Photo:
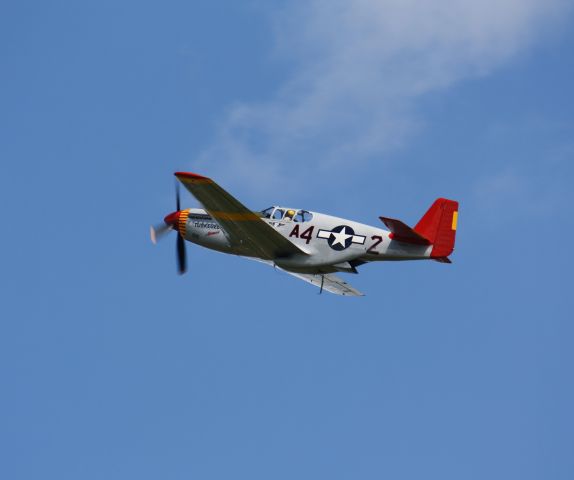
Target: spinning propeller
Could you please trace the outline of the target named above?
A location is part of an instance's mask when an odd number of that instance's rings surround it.
[[[179,232],[178,228],[181,211],[180,198],[180,192],[179,183],[176,183],[176,210],[168,215],[164,219],[164,223],[150,227],[150,235],[153,245],[170,231],[175,229],[177,233],[176,246],[176,253],[178,272],[180,275],[185,273],[187,269],[186,250],[184,237]]]

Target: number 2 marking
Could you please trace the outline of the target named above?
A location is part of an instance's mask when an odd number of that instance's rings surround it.
[[[379,252],[374,249],[381,243],[383,239],[382,237],[378,235],[375,235],[371,237],[371,239],[376,242],[374,243],[368,248],[367,253],[377,254],[378,256]]]

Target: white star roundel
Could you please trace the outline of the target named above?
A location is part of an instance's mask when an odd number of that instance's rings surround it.
[[[335,227],[331,230],[319,230],[317,237],[320,238],[326,239],[331,248],[338,251],[344,250],[351,246],[353,243],[363,245],[365,242],[366,237],[361,235],[355,235],[354,231],[351,227],[344,225]]]

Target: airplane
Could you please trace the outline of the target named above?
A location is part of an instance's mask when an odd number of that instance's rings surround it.
[[[195,173],[176,172],[175,176],[205,208],[181,209],[179,187],[176,181],[176,210],[165,217],[163,223],[150,229],[152,243],[171,230],[177,230],[176,250],[179,274],[183,274],[187,269],[185,241],[224,253],[250,258],[270,265],[320,288],[320,293],[325,291],[344,296],[360,296],[364,295],[338,276],[338,272],[358,273],[357,267],[370,262],[416,260],[432,260],[442,263],[452,263],[449,257],[454,249],[458,215],[458,201],[438,197],[413,229],[400,220],[383,216],[379,217],[388,230],[316,212],[280,206],[273,206],[261,211],[251,211],[211,179]]]

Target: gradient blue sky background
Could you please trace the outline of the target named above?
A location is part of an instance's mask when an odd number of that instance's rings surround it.
[[[7,479],[294,479],[574,479],[573,293],[572,280],[574,113],[574,35],[571,2],[532,0],[401,2],[365,0],[136,2],[103,1],[6,2],[0,16],[0,131],[2,230],[0,353],[0,477]],[[415,263],[368,265],[348,279],[368,296],[357,299],[336,297],[254,262],[189,247],[190,273],[182,279],[175,274],[174,237],[153,247],[147,229],[173,209],[174,170],[191,170],[210,176],[255,210],[279,203],[329,213],[376,225],[383,214],[414,224],[438,195],[457,199],[461,202],[455,264]],[[184,206],[197,205],[186,193]]]

